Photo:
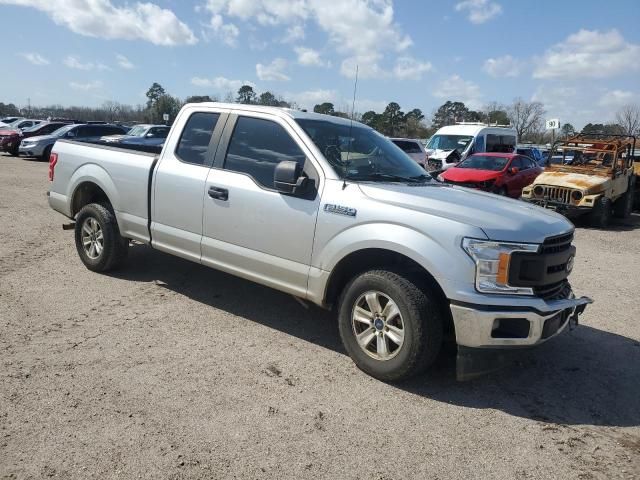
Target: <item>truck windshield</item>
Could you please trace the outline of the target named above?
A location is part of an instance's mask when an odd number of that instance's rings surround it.
[[[413,160],[387,138],[370,128],[357,124],[351,126],[323,120],[297,119],[297,121],[341,178],[355,181],[418,182],[422,183],[432,181],[431,177]]]
[[[128,136],[143,136],[148,128],[149,127],[143,126],[133,126],[127,133]]]
[[[432,137],[427,146],[428,149],[437,150],[451,150],[455,149],[462,153],[473,139],[473,137],[468,135],[449,135],[439,134]]]
[[[67,125],[60,128],[49,134],[56,137],[60,137],[76,126],[77,125],[72,124],[71,125]]]

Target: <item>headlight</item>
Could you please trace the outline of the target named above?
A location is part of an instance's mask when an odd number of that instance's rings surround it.
[[[534,295],[532,288],[510,286],[508,282],[511,257],[512,252],[523,252],[536,253],[540,245],[533,244],[511,243],[465,238],[462,243],[463,248],[476,264],[475,284],[476,290],[482,293],[505,294]]]

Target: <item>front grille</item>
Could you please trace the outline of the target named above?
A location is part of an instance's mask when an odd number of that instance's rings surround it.
[[[571,196],[573,191],[571,188],[548,186],[543,186],[544,190],[543,196],[545,199],[567,204],[570,204]]]
[[[571,292],[571,288],[569,283],[565,278],[564,280],[557,282],[551,284],[533,287],[534,293],[537,296],[546,300],[556,300],[569,298]]]
[[[567,266],[575,254],[575,247],[572,246],[573,232],[548,238],[543,242],[538,253],[514,252],[511,257],[509,273],[509,284],[513,286],[528,287],[532,288],[535,295],[546,300],[551,300],[559,298],[565,298],[571,291],[567,278],[569,274]]]
[[[544,242],[541,248],[540,253],[544,254],[548,254],[559,253],[567,250],[571,248],[571,243],[575,234],[571,231],[570,233],[558,236],[547,238]]]
[[[428,167],[432,170],[438,170],[442,168],[442,161],[440,160],[428,159],[427,164]]]

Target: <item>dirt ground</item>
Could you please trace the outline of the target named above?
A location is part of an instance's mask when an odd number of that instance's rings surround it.
[[[453,357],[445,355],[428,374],[396,387],[374,380],[356,369],[341,347],[333,315],[316,308],[305,309],[290,296],[137,245],[131,248],[127,268],[110,275],[95,274],[84,268],[76,254],[71,232],[60,229],[65,219],[47,207],[47,164],[0,155],[0,479],[62,478],[114,478],[389,479],[420,478],[587,479],[640,478],[640,215],[603,232],[579,227],[575,236],[578,254],[572,280],[576,292],[596,299],[575,331],[567,332],[537,349],[520,353],[508,369],[464,384],[455,382]]]

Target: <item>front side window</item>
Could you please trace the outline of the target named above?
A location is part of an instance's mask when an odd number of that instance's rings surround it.
[[[314,143],[340,178],[357,181],[428,182],[430,178],[420,166],[398,148],[388,139],[371,128],[358,124],[349,125],[325,120],[297,119],[297,122]]]
[[[170,129],[165,127],[158,127],[150,129],[149,134],[156,138],[166,138],[168,134]]]
[[[219,117],[218,113],[195,112],[190,116],[184,128],[176,150],[176,154],[179,159],[185,162],[200,165],[206,165],[206,156],[212,135]]]
[[[524,162],[521,157],[515,157],[511,163],[511,167],[519,168],[517,169],[519,170],[523,170],[526,168],[524,164]]]
[[[240,116],[237,120],[229,145],[224,165],[224,169],[248,174],[258,183],[268,188],[273,188],[274,174],[276,166],[280,161],[295,161],[304,167],[306,157],[300,148],[283,127],[273,121],[255,118]]]

